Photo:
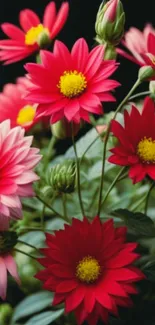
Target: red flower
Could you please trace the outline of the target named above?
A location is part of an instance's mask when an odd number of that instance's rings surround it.
[[[146,25],[143,31],[144,32],[142,32],[136,28],[132,27],[125,35],[124,41],[122,43],[132,54],[132,55],[121,49],[117,49],[117,52],[128,59],[140,65],[141,66],[149,65],[153,67],[155,70],[155,30],[150,24]]]
[[[28,79],[24,77],[22,77],[17,79],[17,83],[15,84],[6,84],[3,89],[3,92],[0,93],[0,122],[2,122],[9,119],[11,123],[11,128],[17,126],[21,126],[27,130],[29,129],[37,122],[35,118],[37,104],[32,105],[27,102],[23,99],[23,94],[26,90],[30,83]]]
[[[113,154],[109,159],[111,163],[123,166],[130,166],[129,176],[133,181],[135,183],[142,181],[146,175],[150,176],[151,178],[155,180],[155,105],[152,99],[146,96],[143,109],[141,114],[137,108],[133,106],[130,115],[126,110],[124,113],[124,127],[118,122],[114,120],[112,121],[111,130],[116,138],[119,140],[119,144],[114,148],[110,150]]]
[[[46,268],[39,272],[36,277],[44,282],[44,288],[55,292],[53,306],[63,302],[65,303],[65,312],[68,313],[74,310],[78,324],[82,324],[86,319],[90,325],[96,325],[98,320],[101,319],[106,323],[108,319],[108,315],[110,312],[118,316],[118,311],[117,306],[129,307],[133,305],[129,295],[138,293],[134,283],[145,277],[139,269],[130,265],[140,256],[133,252],[138,245],[134,243],[125,243],[126,235],[126,227],[122,227],[115,229],[113,223],[112,219],[101,225],[99,217],[96,217],[91,224],[86,218],[82,221],[73,218],[72,225],[65,225],[65,230],[56,231],[54,235],[46,234],[46,243],[48,247],[42,250],[46,257],[38,260]]]
[[[10,39],[0,41],[0,61],[5,61],[5,64],[9,64],[23,59],[39,49],[39,44],[46,43],[55,38],[60,31],[63,27],[68,17],[69,5],[67,2],[62,3],[61,7],[57,15],[56,12],[56,7],[54,2],[52,0],[47,6],[45,10],[43,19],[43,23],[41,23],[39,17],[32,10],[26,9],[21,11],[19,17],[19,21],[22,29],[19,28],[9,23],[5,23],[1,25],[3,31]]]
[[[89,121],[89,113],[103,114],[102,110],[101,101],[115,101],[115,98],[108,92],[121,84],[113,80],[106,79],[117,69],[117,63],[114,61],[103,61],[104,50],[103,46],[97,46],[89,53],[87,44],[84,39],[80,39],[75,44],[70,54],[67,48],[62,42],[58,41],[55,42],[53,53],[46,51],[41,51],[41,57],[42,65],[30,63],[26,65],[26,68],[29,73],[34,86],[30,89],[26,99],[40,104],[37,110],[37,116],[51,116],[51,123],[54,123],[61,119],[65,116],[69,121],[73,121],[79,123],[81,119]]]

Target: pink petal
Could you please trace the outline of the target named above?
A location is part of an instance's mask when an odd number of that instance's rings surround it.
[[[6,266],[7,269],[11,275],[16,281],[19,285],[20,283],[20,281],[19,276],[17,271],[17,267],[16,263],[14,259],[11,255],[6,255],[4,258],[4,262]]]
[[[72,49],[71,54],[73,61],[74,66],[75,64],[75,70],[76,68],[79,72],[83,72],[87,63],[88,59],[89,51],[88,46],[86,42],[82,37],[81,39],[77,40],[74,45]]]
[[[27,9],[25,9],[21,11],[19,17],[20,24],[26,33],[30,28],[31,30],[31,27],[35,27],[39,25],[40,24],[40,20],[38,16],[31,10]]]
[[[56,18],[56,6],[54,1],[51,2],[46,6],[43,19],[43,23],[44,27],[48,28],[50,32],[51,31],[52,31],[53,26]]]
[[[88,59],[88,62],[85,68],[84,73],[86,76],[87,80],[90,80],[92,78],[99,68],[100,67],[103,60],[104,51],[104,47],[101,45],[100,45],[96,47],[90,52]]]
[[[14,40],[17,40],[22,42],[21,45],[22,45],[25,38],[25,35],[23,31],[14,25],[9,23],[3,23],[1,26],[2,29],[5,34],[10,38]]]
[[[51,33],[51,35],[50,35],[52,39],[56,37],[56,36],[60,31],[63,27],[67,19],[69,11],[69,6],[68,2],[63,2],[61,6],[58,13],[53,27]]]
[[[4,261],[4,260],[1,256],[0,258],[0,296],[4,301],[6,298],[7,282],[7,272],[6,267]]]

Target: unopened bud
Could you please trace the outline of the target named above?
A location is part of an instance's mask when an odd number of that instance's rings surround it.
[[[4,303],[6,304],[2,304],[0,307],[0,324],[2,325],[6,325],[10,324],[10,321],[13,313],[13,309],[10,304]]]
[[[72,126],[70,122],[69,122],[64,118],[59,121],[51,125],[52,133],[55,137],[62,140],[67,138],[72,137]],[[80,128],[80,126],[79,124],[73,123],[73,130],[74,136],[76,136]]]
[[[75,162],[71,160],[68,160],[64,162],[56,165],[51,169],[49,177],[49,184],[50,184],[52,189],[57,192],[60,193],[71,193],[74,191],[76,183],[76,166]]]
[[[4,232],[0,232],[0,254],[5,254],[11,251],[13,247],[17,244],[17,237],[18,239],[16,232],[8,231],[2,231]]]
[[[123,6],[120,0],[111,0],[106,3],[102,2],[102,3],[99,8],[99,10],[97,14],[95,27],[96,33],[96,41],[100,44],[109,43],[115,46],[118,45],[122,38],[124,34],[125,15],[124,11]]]
[[[138,77],[141,82],[146,81],[153,77],[154,75],[155,77],[155,70],[150,66],[144,66],[140,68],[138,75]]]
[[[37,40],[37,42],[40,48],[42,49],[46,48],[50,45],[51,41],[50,36],[48,30],[44,29],[40,34]]]
[[[155,80],[151,80],[153,81],[150,81],[149,87],[150,93],[150,97],[153,99],[155,99]]]

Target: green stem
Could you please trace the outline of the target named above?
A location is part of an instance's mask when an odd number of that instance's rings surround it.
[[[89,150],[92,146],[100,137],[100,135],[97,135],[97,136],[90,144],[84,152],[80,160],[80,165],[82,162],[84,157]]]
[[[47,151],[47,154],[44,159],[44,166],[43,171],[47,171],[46,170],[48,163],[52,156],[53,150],[54,147],[57,141],[56,137],[54,136],[52,136],[49,143]]]
[[[41,226],[44,230],[44,216],[46,207],[44,203],[43,206],[43,207],[40,219],[41,223]]]
[[[31,258],[36,260],[38,257],[33,256],[30,254],[26,252],[20,250],[16,248],[14,248],[15,251],[19,253],[23,254]]]
[[[49,208],[53,213],[61,218],[66,221],[64,217],[64,216],[59,213],[47,202],[42,198],[41,197],[39,194],[36,194],[36,196],[40,202],[41,201],[44,205],[45,203],[45,206]]]
[[[77,187],[79,200],[81,211],[83,216],[85,215],[82,199],[81,193],[80,178],[80,165],[78,156],[77,151],[76,145],[74,137],[74,131],[73,124],[71,124],[72,130],[72,139],[74,151],[76,160],[77,176]]]
[[[28,243],[18,239],[18,243],[20,243],[20,244],[28,246],[36,250],[37,250],[39,249],[34,246]]]
[[[141,92],[134,95],[129,98],[129,100],[130,100],[141,97],[142,96],[150,95],[151,94],[150,91],[144,91],[146,92]]]
[[[146,197],[146,199],[144,213],[147,214],[148,206],[150,195],[152,191],[155,186],[155,182],[154,181],[151,185]]]
[[[64,217],[67,222],[69,222],[69,219],[67,213],[66,200],[66,195],[64,192],[62,195],[62,200],[64,215]]]
[[[101,204],[102,208],[103,206],[103,205],[108,197],[109,194],[117,182],[124,171],[126,167],[124,167],[120,169],[119,173],[118,173],[108,189],[105,195]]]
[[[105,168],[106,152],[109,136],[110,135],[111,121],[110,121],[108,125],[106,133],[105,132],[104,146],[102,160],[102,166],[101,177],[99,193],[99,197],[98,210],[97,215],[100,216],[101,207],[102,199],[102,194],[104,179]],[[135,90],[140,84],[141,83],[139,79],[138,79],[133,86],[127,95],[122,101],[116,110],[114,115],[113,118],[114,121],[116,117],[118,112],[121,110],[124,105],[128,100],[129,98]]]

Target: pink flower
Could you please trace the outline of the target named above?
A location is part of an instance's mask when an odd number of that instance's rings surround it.
[[[10,253],[4,255],[0,255],[0,296],[2,300],[4,300],[6,299],[7,283],[7,270],[19,285],[20,283],[20,281],[19,276],[17,271],[17,267],[16,263],[14,259]]]
[[[63,27],[67,19],[69,10],[69,4],[66,2],[62,3],[61,7],[57,15],[56,12],[56,4],[52,1],[46,6],[43,19],[43,23],[41,23],[40,19],[32,10],[26,9],[21,11],[19,16],[19,20],[22,30],[14,25],[9,23],[5,23],[1,25],[3,32],[10,38],[7,40],[0,40],[0,61],[4,61],[6,65],[23,59],[39,49],[40,45],[44,44],[49,43],[50,40],[54,39]]]
[[[67,47],[62,42],[58,41],[55,41],[53,53],[46,51],[41,51],[41,60],[42,64],[34,64],[30,63],[26,65],[26,67],[34,87],[30,87],[29,91],[26,97],[27,100],[33,103],[37,102],[39,105],[36,112],[36,117],[47,116],[51,116],[51,123],[54,123],[60,120],[64,117],[69,121],[74,121],[75,123],[79,123],[81,118],[89,122],[89,113],[103,114],[103,111],[101,101],[115,101],[115,97],[109,92],[120,85],[117,81],[108,79],[117,68],[118,64],[113,60],[107,61],[109,60],[103,61],[104,49],[102,45],[96,47],[89,53],[88,47],[86,41],[83,39],[79,39],[74,45],[70,54]]]
[[[140,65],[140,66],[151,65],[154,69],[155,67],[155,29],[149,24],[147,24],[142,32],[136,28],[132,27],[125,35],[124,41],[122,43],[131,53],[131,54],[121,49],[117,49],[117,52],[128,59]]]
[[[8,84],[4,86],[3,90],[4,91],[0,93],[0,122],[3,122],[5,120],[10,119],[11,124],[11,128],[19,125],[26,129],[27,130],[31,128],[34,124],[36,121],[35,117],[36,109],[37,105],[31,105],[23,99],[23,94],[26,90],[29,85],[30,87],[30,81],[26,78],[22,77],[17,79],[17,83],[15,84]]]
[[[38,154],[40,149],[34,148],[30,148],[33,138],[34,137],[30,136],[24,137],[25,130],[19,126],[11,129],[9,119],[0,124],[0,140],[1,144],[0,149],[0,210],[0,224],[5,228],[8,224],[8,219],[12,217],[13,218],[20,218],[22,215],[22,208],[20,200],[20,197],[26,197],[33,196],[34,194],[32,187],[34,181],[38,180],[38,176],[32,170],[37,164],[42,157]]]

